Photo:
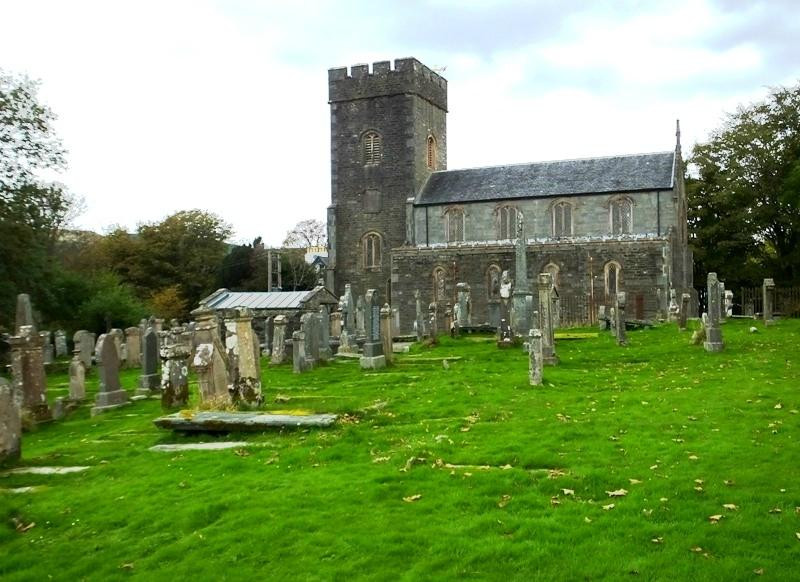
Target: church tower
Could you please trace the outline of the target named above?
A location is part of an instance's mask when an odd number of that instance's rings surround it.
[[[383,302],[391,300],[391,250],[409,242],[406,232],[406,201],[417,193],[432,171],[446,169],[446,135],[447,81],[414,58],[395,59],[393,69],[389,60],[367,65],[330,69],[328,75],[331,128],[331,204],[328,209],[328,278],[325,284],[338,296],[343,295],[345,283],[351,283],[354,293],[362,295],[370,288],[379,289]]]

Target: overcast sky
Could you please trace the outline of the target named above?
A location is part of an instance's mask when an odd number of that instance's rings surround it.
[[[139,222],[157,221],[178,210],[198,208],[215,212],[235,228],[234,240],[248,242],[258,236],[277,246],[294,223],[307,218],[323,219],[331,197],[327,68],[413,56],[433,68],[441,68],[449,83],[448,168],[668,150],[674,148],[674,119],[681,118],[684,152],[707,137],[737,105],[762,98],[771,86],[796,84],[800,78],[800,11],[796,0],[551,1],[409,0],[395,2],[208,0],[67,1],[0,0],[0,67],[41,80],[40,98],[58,114],[56,129],[68,150],[69,169],[58,178],[86,201],[86,209],[74,225],[104,233],[114,223],[133,230]]]

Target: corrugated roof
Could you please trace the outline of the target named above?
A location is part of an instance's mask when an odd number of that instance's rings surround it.
[[[217,309],[230,309],[244,307],[255,309],[295,309],[301,307],[301,302],[311,295],[314,291],[304,291],[270,292],[238,292],[226,291],[213,298],[206,304],[208,308]]]
[[[656,153],[543,162],[435,172],[431,174],[421,192],[418,203],[422,205],[569,195],[576,194],[622,192],[649,190],[663,190],[672,188],[674,151]]]

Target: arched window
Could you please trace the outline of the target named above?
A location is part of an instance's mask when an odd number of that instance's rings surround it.
[[[380,163],[382,154],[382,140],[380,134],[374,131],[368,131],[363,135],[362,142],[364,165],[374,165]]]
[[[615,235],[626,234],[631,234],[633,230],[633,205],[632,200],[626,197],[620,197],[612,200],[609,206],[610,216],[610,223],[611,233]]]
[[[464,241],[465,220],[465,214],[463,209],[458,207],[452,207],[445,210],[444,215],[446,242],[460,242]]]
[[[433,272],[433,276],[432,280],[433,284],[433,295],[435,303],[442,303],[446,301],[446,275],[444,267],[436,267]]]
[[[553,284],[557,289],[560,285],[560,270],[559,266],[553,263],[550,263],[545,266],[543,272],[551,274]]]
[[[500,286],[501,270],[498,265],[492,264],[487,270],[486,278],[487,280],[487,296],[489,300],[496,300],[500,298]]]
[[[363,250],[363,263],[365,269],[380,269],[381,263],[381,238],[379,234],[372,232],[374,233],[368,233],[362,238]]]
[[[567,202],[562,201],[553,205],[552,210],[553,236],[556,237],[568,237],[572,235],[572,205]]]
[[[433,135],[429,135],[427,138],[426,161],[428,169],[435,171],[437,168],[437,152],[436,141]]]
[[[497,208],[498,234],[498,240],[504,240],[516,238],[517,217],[522,214],[516,207],[505,205]]]
[[[614,297],[621,287],[621,266],[615,261],[609,261],[604,268],[605,290],[607,300],[613,302]]]

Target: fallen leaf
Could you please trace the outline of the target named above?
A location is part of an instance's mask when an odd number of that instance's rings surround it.
[[[237,449],[233,452],[238,456],[243,457],[250,456],[250,452],[243,448],[239,448],[241,449]]]
[[[643,482],[640,480],[631,478],[630,480],[629,478],[629,483],[632,485],[640,484]]]
[[[652,543],[659,544],[663,543],[663,537],[659,536],[660,537],[652,538],[651,541]]]
[[[422,495],[420,494],[417,494],[406,497],[403,497],[403,501],[407,502],[408,503],[414,502],[420,499],[421,499]]]
[[[585,523],[591,523],[592,521],[588,516],[584,518]],[[798,536],[800,536],[800,533],[798,533]]]
[[[720,514],[716,514],[718,515],[712,515],[707,519],[713,523],[718,523],[724,516]]]
[[[654,470],[658,469],[658,465],[656,464],[651,466],[650,465],[650,470]]]
[[[36,523],[32,522],[26,525],[20,520],[16,518],[12,518],[12,523],[14,523],[16,531],[21,532],[19,533],[24,533],[35,527]]]
[[[548,478],[551,479],[555,479],[557,478],[565,475],[565,471],[558,469],[549,469],[548,472]]]
[[[606,491],[609,497],[622,497],[627,495],[628,491],[624,489],[617,489],[619,490],[610,491]]]
[[[734,504],[723,504],[723,508],[733,511],[734,511],[738,510],[738,506]]]
[[[764,569],[763,568],[753,569],[754,574],[759,575],[763,575],[764,571]]]
[[[769,510],[770,515],[771,514],[777,514],[782,513],[782,509],[778,507],[775,507]]]
[[[511,500],[511,496],[506,494],[504,495],[503,495],[498,503],[498,507],[502,508],[506,506],[509,502]]]
[[[698,457],[695,455],[691,455],[687,458],[690,460],[698,460]]]
[[[782,405],[781,403],[777,403],[774,407],[774,409],[782,409]]]
[[[560,505],[561,502],[557,496],[553,496],[550,500],[551,505],[555,506]]]
[[[796,534],[795,534],[798,540],[800,540],[800,532],[796,532]]]
[[[732,486],[734,483],[734,481],[732,480],[724,480],[723,483],[727,486]]]
[[[704,491],[703,487],[699,486],[695,486],[694,489],[694,490],[698,492],[702,492]]]
[[[120,569],[134,570],[134,563],[124,563],[119,566]]]
[[[391,457],[387,457],[378,457],[374,458],[372,462],[375,463],[379,463],[384,462],[390,460]]]
[[[502,470],[508,470],[513,468],[512,465],[508,464],[500,466],[501,471]]]
[[[694,482],[698,485],[703,485],[704,483],[705,482],[701,479],[695,479]]]
[[[565,488],[561,490],[563,494],[568,496],[570,495],[574,495],[574,490]]]
[[[703,551],[702,547],[696,546],[690,548],[690,551],[697,553],[699,553]]]
[[[614,508],[615,506],[615,504],[611,503],[612,504],[603,505],[602,508],[604,510],[610,510]]]

